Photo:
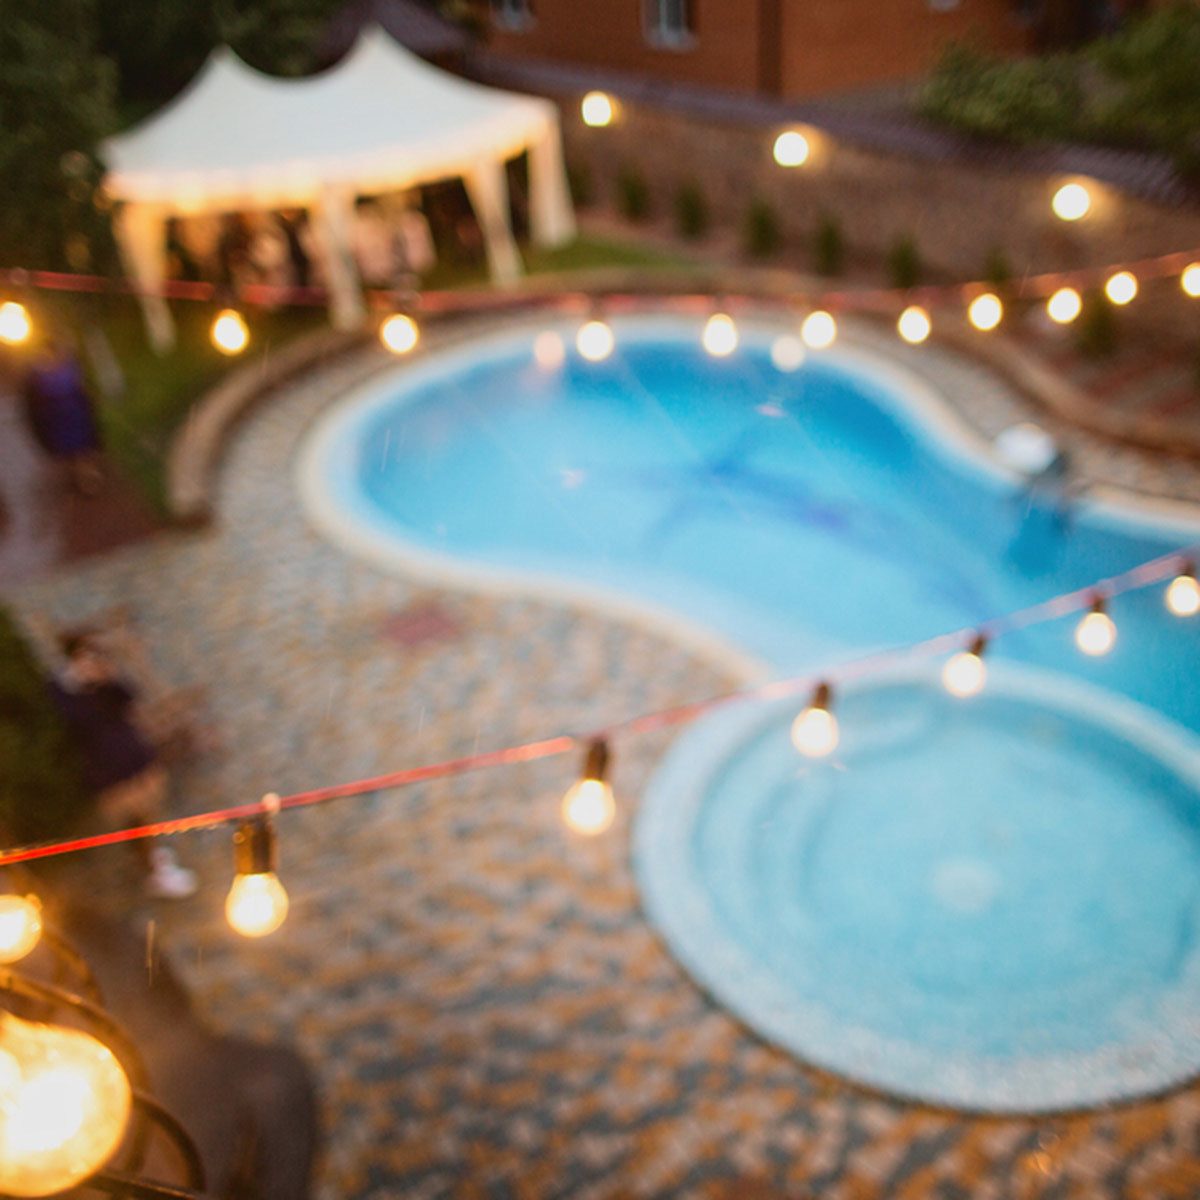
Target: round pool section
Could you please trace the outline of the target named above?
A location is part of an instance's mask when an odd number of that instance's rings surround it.
[[[788,738],[796,704],[747,705],[707,720],[678,741],[645,795],[635,831],[635,866],[647,913],[696,980],[757,1031],[808,1061],[871,1086],[938,1104],[992,1111],[1043,1111],[1091,1105],[1160,1090],[1200,1070],[1200,743],[1132,702],[1026,668],[993,668],[986,694],[956,702],[930,676],[894,676],[840,696],[843,742],[833,762],[800,761]]]

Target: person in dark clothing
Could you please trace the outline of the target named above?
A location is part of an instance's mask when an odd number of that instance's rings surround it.
[[[161,814],[168,780],[156,752],[140,732],[132,716],[137,693],[123,680],[93,631],[83,630],[65,634],[59,641],[67,663],[50,684],[51,694],[81,754],[85,785],[94,798],[101,821],[111,829],[148,824]],[[147,871],[146,891],[159,898],[182,898],[195,893],[195,875],[177,864],[170,849],[141,840],[132,843]]]
[[[293,285],[299,288],[306,288],[310,286],[311,272],[311,264],[303,242],[302,232],[307,222],[307,215],[301,210],[293,214],[285,213],[277,213],[276,220],[286,240],[288,257]]]
[[[102,487],[103,478],[99,463],[101,440],[93,402],[86,385],[81,365],[67,344],[50,340],[45,343],[25,378],[22,393],[25,416],[34,439],[47,454],[66,463],[73,486],[83,494],[93,495]]]

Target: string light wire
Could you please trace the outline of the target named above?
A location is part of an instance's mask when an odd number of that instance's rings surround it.
[[[1148,560],[1126,571],[973,626],[964,627],[920,641],[866,654],[832,666],[634,716],[586,733],[565,734],[286,795],[244,804],[79,838],[18,847],[0,853],[0,868],[119,844],[223,826],[285,811],[407,786],[505,765],[513,765],[561,756],[600,740],[609,741],[617,736],[645,734],[689,723],[718,708],[748,700],[778,700],[808,693],[824,679],[839,685],[877,674],[895,664],[915,658],[940,656],[961,648],[964,637],[984,638],[990,644],[1000,636],[1091,608],[1098,593],[1108,599],[1173,578],[1200,554],[1200,543]]]

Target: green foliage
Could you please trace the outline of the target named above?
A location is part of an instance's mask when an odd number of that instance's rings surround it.
[[[645,178],[636,167],[627,165],[620,170],[617,181],[617,192],[618,210],[622,216],[631,221],[638,222],[648,218],[651,211],[651,204],[649,188]]]
[[[594,202],[595,193],[594,180],[590,167],[585,162],[572,162],[567,165],[568,186],[573,202],[577,208],[590,208]]]
[[[276,75],[295,76],[312,70],[315,64],[315,50],[323,28],[336,11],[344,6],[344,0],[215,0],[214,7],[218,37],[251,65]],[[139,0],[140,3],[162,4],[162,0]]]
[[[699,184],[695,180],[682,185],[676,195],[675,202],[675,212],[677,229],[682,237],[689,240],[695,240],[703,237],[708,231],[710,219],[707,203]]]
[[[890,283],[893,288],[906,290],[914,287],[921,281],[922,267],[919,251],[915,239],[909,235],[901,235],[893,243],[887,257],[887,272]]]
[[[992,247],[985,257],[982,274],[983,280],[998,292],[1003,292],[1012,281],[1013,273],[1011,263],[1004,249],[1000,247]]]
[[[747,211],[743,233],[744,247],[747,254],[755,258],[767,258],[774,254],[779,248],[782,242],[782,235],[777,215],[773,207],[764,199],[755,199]]]
[[[113,77],[108,63],[96,53],[96,0],[7,0],[0,23],[0,208],[0,264],[50,268],[105,269],[112,255],[107,216],[94,204],[102,170],[96,154],[99,140],[114,130]]]
[[[992,58],[959,44],[948,48],[918,97],[919,111],[947,126],[973,133],[1019,141],[1067,139],[1158,150],[1172,156],[1180,172],[1195,177],[1200,170],[1200,5],[1179,0],[1126,23],[1118,33],[1074,54],[1014,61]]]
[[[1101,290],[1087,292],[1083,299],[1083,307],[1075,327],[1075,342],[1079,351],[1087,357],[1100,358],[1111,356],[1117,348],[1119,330],[1115,310]]]
[[[836,217],[829,214],[822,214],[814,238],[813,250],[814,256],[814,268],[818,274],[825,276],[833,276],[841,274],[845,267],[846,249],[841,224]]]
[[[41,668],[7,614],[0,610],[0,825],[5,833],[21,841],[44,839],[63,833],[88,802],[80,774],[80,765],[47,688]]]

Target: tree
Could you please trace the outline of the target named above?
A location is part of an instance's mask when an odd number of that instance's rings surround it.
[[[0,262],[15,266],[81,269],[107,265],[111,247],[106,215],[97,204],[97,189],[102,173],[97,151],[100,140],[115,129],[113,73],[109,64],[96,50],[96,0],[8,0],[0,27],[0,215]]]

